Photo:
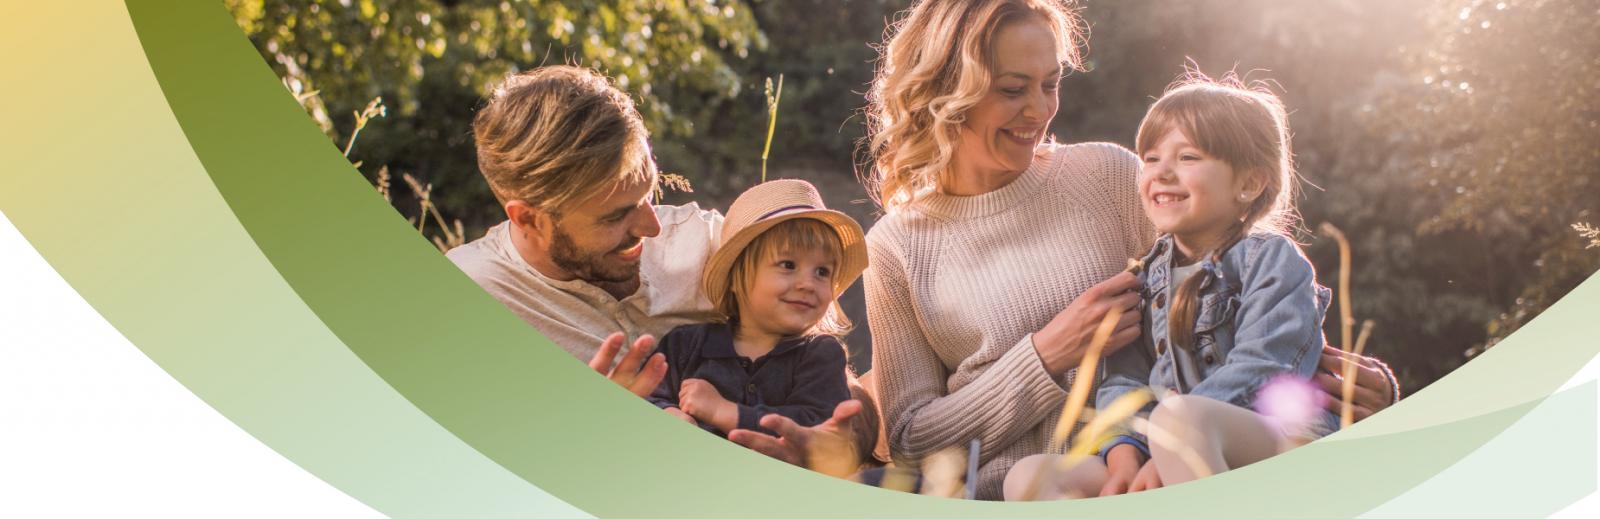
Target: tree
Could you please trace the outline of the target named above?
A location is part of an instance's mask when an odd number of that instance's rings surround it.
[[[1600,49],[1592,40],[1600,31],[1600,1],[1561,2],[1538,0],[1474,1],[1434,1],[1429,8],[1427,41],[1408,52],[1409,69],[1403,82],[1382,100],[1377,124],[1391,128],[1391,140],[1398,148],[1394,168],[1417,172],[1409,189],[1437,211],[1418,223],[1424,235],[1476,235],[1482,247],[1469,256],[1481,256],[1484,290],[1500,313],[1487,325],[1488,345],[1514,331],[1600,268],[1600,254],[1585,250],[1589,242],[1571,230],[1572,224],[1594,218],[1600,206],[1600,82]]]
[[[744,1],[696,2],[677,0],[588,2],[580,0],[227,0],[227,6],[257,49],[291,89],[301,94],[316,93],[307,106],[323,130],[340,142],[339,127],[350,128],[342,118],[380,95],[393,107],[390,118],[365,128],[358,154],[370,176],[381,166],[412,173],[439,188],[436,201],[478,230],[500,218],[492,197],[478,177],[470,137],[470,118],[490,86],[509,73],[551,63],[574,63],[604,71],[635,98],[653,134],[664,137],[696,135],[696,129],[709,125],[720,103],[740,95],[743,83],[731,65],[767,45]]]

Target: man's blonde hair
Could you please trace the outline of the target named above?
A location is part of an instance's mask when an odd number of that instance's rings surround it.
[[[585,68],[561,65],[544,67],[510,76],[494,88],[490,99],[474,118],[473,129],[479,168],[500,204],[522,199],[540,210],[557,213],[586,198],[624,185],[654,180],[655,166],[648,144],[648,132],[630,96],[612,86],[607,77]]]
[[[888,212],[894,212],[920,193],[944,183],[959,140],[959,129],[968,111],[988,94],[995,64],[994,41],[1000,29],[1016,22],[1033,21],[1043,23],[1055,35],[1056,53],[1064,69],[1080,69],[1087,28],[1068,0],[920,0],[891,27],[868,98],[866,151],[871,161],[861,173],[870,195]]]

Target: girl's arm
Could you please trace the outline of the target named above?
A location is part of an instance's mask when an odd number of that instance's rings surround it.
[[[1266,238],[1252,237],[1240,242],[1239,246],[1251,246],[1240,270],[1240,306],[1235,318],[1234,347],[1227,354],[1223,365],[1193,388],[1190,393],[1248,408],[1260,387],[1276,375],[1290,373],[1306,380],[1311,380],[1318,365],[1323,338],[1321,332],[1322,316],[1317,302],[1314,270],[1311,264],[1288,238],[1274,235]]]
[[[1105,361],[1104,370],[1106,377],[1101,383],[1095,397],[1095,409],[1107,409],[1113,401],[1135,390],[1147,386],[1154,363],[1154,353],[1149,341],[1149,320],[1145,319],[1141,326],[1142,336],[1132,344],[1110,355]],[[1117,441],[1109,442],[1102,446],[1101,456],[1105,459],[1109,450],[1123,443],[1132,442],[1137,449],[1148,456],[1148,445],[1145,436],[1122,427],[1117,433],[1120,437]],[[1151,402],[1140,410],[1139,415],[1146,416],[1153,410],[1155,403]]]
[[[817,425],[831,417],[837,405],[851,398],[846,376],[846,358],[843,346],[835,337],[821,336],[805,345],[799,363],[793,371],[793,388],[785,405],[753,405],[736,404],[738,411],[736,428],[753,430],[770,435],[777,434],[759,425],[761,418],[768,414],[776,414],[789,418],[801,426],[809,427]]]
[[[864,277],[869,321],[873,336],[873,362],[892,457],[900,464],[914,466],[928,455],[945,447],[965,446],[974,438],[981,439],[980,460],[986,461],[1036,426],[1052,411],[1059,408],[1067,393],[1047,371],[1033,346],[1031,334],[1024,337],[977,378],[954,392],[947,392],[948,371],[925,336],[914,307],[902,260],[886,243],[869,238],[869,267]]]

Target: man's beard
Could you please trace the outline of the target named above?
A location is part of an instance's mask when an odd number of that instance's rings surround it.
[[[640,262],[628,264],[613,262],[609,266],[605,262],[607,254],[629,248],[639,243],[643,238],[635,238],[613,249],[599,252],[589,252],[579,249],[569,234],[558,226],[555,230],[550,251],[551,261],[578,279],[595,284],[609,284],[630,283],[639,277]]]

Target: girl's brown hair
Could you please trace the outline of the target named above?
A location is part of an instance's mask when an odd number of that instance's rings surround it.
[[[1228,164],[1236,175],[1248,175],[1262,186],[1262,191],[1247,203],[1242,215],[1221,243],[1203,254],[1217,260],[1234,244],[1252,232],[1267,232],[1288,236],[1299,221],[1292,202],[1297,188],[1286,111],[1282,102],[1261,80],[1247,83],[1231,73],[1214,80],[1192,69],[1185,78],[1173,84],[1150,109],[1140,126],[1136,139],[1136,152],[1142,157],[1169,131],[1179,131],[1202,152]],[[1192,348],[1201,286],[1211,274],[1199,271],[1177,287],[1169,314],[1169,334],[1175,346]]]
[[[1023,21],[1037,21],[1048,27],[1057,37],[1056,53],[1065,69],[1081,69],[1081,50],[1086,38],[1086,26],[1066,0],[920,0],[888,29],[866,108],[867,136],[863,143],[869,162],[860,173],[870,195],[889,213],[912,200],[917,193],[937,187],[948,169],[959,141],[959,129],[967,112],[989,92],[994,61],[993,40],[1001,27]]]
[[[753,286],[758,266],[787,251],[821,250],[834,261],[832,270],[837,271],[844,249],[841,239],[831,226],[819,220],[808,218],[796,218],[775,224],[753,239],[740,253],[729,272],[728,293],[722,298],[720,307],[716,309],[728,323],[735,327],[739,326],[739,307]],[[839,294],[833,294],[827,310],[819,321],[811,329],[806,331],[805,335],[830,335],[842,337],[850,331],[852,324],[839,307],[837,301]]]

